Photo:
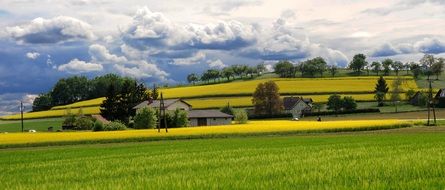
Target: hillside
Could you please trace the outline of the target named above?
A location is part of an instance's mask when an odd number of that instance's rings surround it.
[[[347,77],[325,78],[278,78],[260,79],[217,84],[168,88],[160,90],[166,99],[175,98],[183,98],[192,105],[194,109],[201,109],[218,108],[229,104],[235,107],[247,107],[252,106],[251,100],[251,96],[258,84],[270,80],[275,81],[279,87],[282,96],[303,96],[308,98],[312,98],[315,102],[326,102],[329,96],[335,93],[354,97],[358,101],[373,101],[375,97],[373,93],[376,81],[378,77],[374,76],[365,76],[363,77]],[[84,114],[99,114],[99,105],[103,102],[104,98],[91,99],[93,100],[82,101],[67,105],[54,107],[50,110],[41,112],[25,113],[24,118],[28,119],[50,117],[60,117],[70,113],[76,114],[80,112]],[[412,77],[404,77],[403,90],[419,89]],[[19,119],[20,115],[1,116],[1,119]],[[389,86],[396,77],[390,76],[385,78]]]

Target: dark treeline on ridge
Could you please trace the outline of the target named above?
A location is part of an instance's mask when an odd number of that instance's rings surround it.
[[[100,76],[90,79],[84,76],[74,76],[67,78],[60,79],[53,87],[49,92],[41,94],[36,98],[33,104],[33,111],[38,111],[47,110],[54,106],[70,104],[79,101],[103,97],[107,97],[107,92],[112,84],[116,95],[120,93],[130,86],[135,86],[140,85],[136,80],[128,77],[122,77],[118,75],[114,74],[105,74],[107,75]]]

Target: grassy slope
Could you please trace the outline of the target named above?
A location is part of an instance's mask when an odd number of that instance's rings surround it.
[[[445,167],[445,128],[409,128],[397,130],[348,134],[306,135],[279,137],[260,137],[157,142],[70,146],[46,148],[35,148],[0,150],[0,181],[4,189],[175,189],[307,189],[311,188],[324,189],[445,189],[444,173]]]
[[[54,131],[61,129],[62,124],[63,120],[62,118],[53,118],[49,119],[41,119],[25,120],[24,123],[24,130],[33,129],[37,131],[47,131],[48,127],[54,127]],[[0,132],[17,132],[21,131],[21,122],[19,121],[0,121]]]

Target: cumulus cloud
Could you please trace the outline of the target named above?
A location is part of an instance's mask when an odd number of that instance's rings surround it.
[[[99,71],[103,70],[103,66],[100,64],[91,63],[83,61],[76,59],[74,59],[69,62],[69,63],[58,66],[58,70],[60,71],[64,71],[70,73],[76,74],[83,73],[98,71]]]
[[[33,60],[37,59],[40,55],[40,53],[36,52],[28,52],[27,54],[26,52],[26,57],[29,59]]]
[[[131,66],[117,65],[117,64],[113,66],[116,71],[120,74],[126,76],[132,77],[140,79],[145,78],[155,78],[162,81],[166,81],[169,74],[162,70],[158,68],[155,64],[149,63],[145,61],[138,61],[135,66]]]
[[[254,43],[255,41],[254,29],[252,26],[243,24],[237,21],[222,21],[205,25],[195,24],[189,24],[183,25],[173,22],[167,18],[162,13],[154,12],[145,7],[138,10],[133,18],[133,22],[127,27],[123,36],[124,41],[128,44],[136,48],[144,50],[148,50],[153,47],[169,49],[182,49],[186,48],[203,49],[234,49],[244,47]]]
[[[219,59],[215,60],[208,60],[207,63],[211,68],[214,68],[221,69],[227,66]]]
[[[386,43],[373,51],[371,54],[372,57],[380,57],[393,56],[401,54],[421,53],[436,54],[445,53],[445,43],[436,38],[424,38],[421,40],[416,41],[409,43],[402,43],[395,45],[395,46],[389,43]]]
[[[94,38],[94,35],[89,24],[75,18],[63,16],[59,16],[51,19],[37,18],[33,20],[29,23],[23,25],[11,27],[7,27],[6,30],[10,37],[11,37],[20,43],[39,44],[52,43],[56,43],[80,39],[90,39]]]
[[[128,61],[124,56],[118,56],[110,53],[108,49],[104,46],[98,44],[94,44],[89,47],[89,53],[91,56],[93,61],[107,64],[112,63],[118,63],[122,64]]]

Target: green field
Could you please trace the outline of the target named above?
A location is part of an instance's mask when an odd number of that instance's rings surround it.
[[[445,131],[443,127],[415,127],[411,128],[372,132],[288,136],[282,137],[260,137],[194,140],[161,141],[157,142],[66,146],[58,147],[10,149],[0,150],[0,182],[3,189],[445,189]]]
[[[25,120],[24,123],[24,130],[26,131],[30,129],[32,129],[38,131],[47,131],[49,127],[53,127],[54,132],[55,131],[61,128],[63,120],[62,118],[51,118],[49,119],[39,119]],[[21,131],[21,122],[19,121],[0,121],[0,132],[16,132]]]

